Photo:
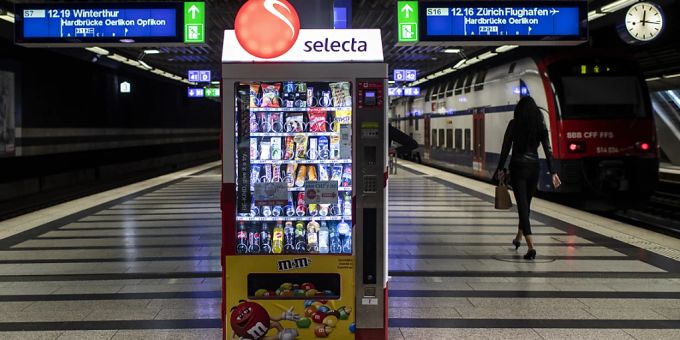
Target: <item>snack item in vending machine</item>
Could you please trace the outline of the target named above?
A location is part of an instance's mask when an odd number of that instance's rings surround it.
[[[262,141],[260,145],[261,150],[260,155],[260,159],[262,160],[266,160],[270,159],[271,153],[271,148],[269,140],[268,142]]]
[[[280,182],[282,181],[281,176],[281,170],[280,168],[281,166],[277,164],[273,164],[272,167],[272,171],[273,173],[272,178],[272,182]]]
[[[282,156],[282,142],[281,137],[272,137],[270,141],[271,153],[271,159],[276,160],[280,160]]]
[[[286,122],[284,128],[284,132],[304,132],[304,113],[288,113],[286,117]]]
[[[294,238],[295,244],[295,252],[298,253],[304,253],[307,251],[306,236],[304,225],[302,221],[298,221],[295,226],[295,240]]]
[[[262,104],[259,106],[261,107],[280,108],[280,101],[279,92],[281,87],[281,83],[267,84],[261,84],[262,92]]]
[[[308,165],[307,172],[309,181],[315,181],[318,179],[316,165]]]
[[[251,200],[251,214],[250,212],[251,217],[253,217],[258,216],[260,211],[259,209],[260,208],[255,205],[254,196],[253,196]]]
[[[259,254],[260,252],[260,235],[259,228],[253,227],[251,227],[248,232],[248,253],[255,254]]]
[[[272,169],[270,164],[263,164],[265,175],[261,182],[268,183],[272,181],[273,174],[272,173]]]
[[[320,227],[319,223],[313,220],[308,223],[307,228],[307,251],[310,253],[319,253],[318,234]]]
[[[283,233],[284,253],[290,254],[295,252],[295,230],[291,221],[287,221],[284,228]]]
[[[250,138],[250,159],[254,159],[252,160],[258,159],[258,139],[256,138]]]
[[[283,93],[284,107],[291,108],[295,107],[294,106],[296,93],[296,84],[293,82],[284,82],[283,85]]]
[[[309,215],[312,216],[317,216],[319,213],[319,208],[317,204],[309,204]]]
[[[352,214],[351,194],[349,192],[345,192],[344,194],[343,201],[343,215],[346,216],[351,216]]]
[[[327,132],[327,123],[326,125],[327,117],[327,110],[323,108],[310,108],[308,113],[309,127],[309,132]]]
[[[283,113],[279,112],[273,112],[267,115],[269,126],[269,130],[272,132],[283,132],[284,130],[283,117]]]
[[[336,135],[332,135],[330,139],[330,159],[339,159],[340,157],[340,136]]]
[[[260,182],[260,177],[261,165],[257,164],[253,164],[255,165],[251,165],[251,184],[257,183]]]
[[[279,217],[277,216],[281,216],[282,211],[282,207],[280,206],[274,206],[272,209],[272,216]]]
[[[271,254],[272,252],[272,237],[271,232],[267,223],[264,223],[260,234],[261,240],[261,250],[263,254]]]
[[[325,107],[329,107],[333,105],[331,98],[331,92],[329,91],[322,91],[322,93],[321,106]]]
[[[272,215],[272,211],[270,206],[266,205],[262,207],[262,213],[264,217],[270,217]]]
[[[295,105],[295,107],[298,107],[303,108],[308,107],[307,102],[307,84],[304,82],[297,82],[296,86]]]
[[[318,145],[318,141],[317,137],[309,137],[309,145],[308,158],[311,160],[316,160],[318,157],[318,148],[317,150]]]
[[[328,216],[330,208],[330,204],[320,204],[319,215],[323,217]]]
[[[287,216],[291,217],[295,215],[295,206],[294,206],[292,193],[289,193],[288,196],[288,202],[286,206],[285,207],[285,212]]]
[[[333,106],[340,107],[348,107],[352,105],[351,99],[350,88],[350,82],[338,82],[336,83],[329,83],[330,87],[333,93],[333,100],[334,98]]]
[[[245,224],[242,220],[239,224],[237,235],[237,240],[236,253],[239,254],[244,254],[248,252],[248,248],[247,241],[248,240],[247,231]]]
[[[319,167],[319,180],[322,181],[328,181],[329,179],[329,175],[330,169],[329,165],[324,164],[320,164]]]
[[[307,175],[307,166],[305,165],[300,165],[299,168],[295,182],[295,186],[299,187],[303,187],[305,182],[305,179]]]
[[[256,112],[251,112],[249,113],[250,121],[250,132],[259,132],[259,125]]]
[[[343,125],[347,124],[351,124],[351,110],[339,110],[335,111],[335,118],[333,123],[332,126],[334,132],[340,132],[340,126]]]
[[[340,164],[335,164],[337,165],[333,165],[332,171],[331,180],[338,181],[338,183],[340,183],[343,169],[343,166]]]
[[[352,170],[351,165],[347,164],[343,166],[343,173],[341,179],[341,186],[344,187],[350,187],[352,184]]]
[[[314,88],[309,86],[307,88],[307,107],[314,107],[316,103],[314,101]]]
[[[306,214],[306,209],[305,202],[304,198],[305,196],[304,192],[299,192],[297,196],[297,200],[296,213],[299,216],[305,216]]]
[[[257,121],[259,125],[259,131],[262,132],[269,132],[271,128],[268,124],[268,120],[267,113],[265,112],[257,112]]]
[[[284,160],[288,160],[293,159],[293,158],[295,154],[295,146],[294,137],[292,136],[288,136],[286,137],[285,138],[285,149],[283,154],[283,158]]]
[[[297,165],[296,163],[288,163],[285,176],[285,180],[289,188],[294,186],[296,173]]]
[[[295,138],[294,139],[296,144],[296,152],[295,159],[300,159],[298,160],[306,159],[306,154],[308,139],[306,135],[302,134],[298,134],[293,137]]]
[[[319,157],[318,158],[322,160],[328,160],[330,155],[329,146],[328,137],[324,136],[320,136],[318,139],[318,153]]]
[[[254,108],[259,106],[258,99],[258,95],[260,87],[259,83],[251,83],[250,86],[250,108]]]

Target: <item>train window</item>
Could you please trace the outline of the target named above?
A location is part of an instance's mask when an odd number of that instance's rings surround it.
[[[432,129],[431,136],[431,147],[436,147],[437,145],[437,129]]]
[[[512,63],[509,68],[508,74],[509,72],[509,74],[513,73],[516,65],[516,63]]]
[[[471,90],[471,86],[475,77],[475,74],[469,74],[466,79],[465,82],[464,87],[464,91],[465,93],[469,93]]]
[[[455,79],[451,79],[451,81],[447,83],[447,88],[445,93],[445,97],[451,97],[453,94],[455,83]]]
[[[474,87],[474,91],[480,91],[483,89],[485,78],[487,73],[487,69],[483,69],[478,73],[476,78]]]
[[[446,148],[449,149],[453,149],[453,129],[447,129],[446,132]]]
[[[440,129],[439,132],[439,140],[438,145],[440,148],[444,148],[445,144],[445,129]]]
[[[471,149],[471,129],[465,129],[465,151],[470,151]]]
[[[565,119],[602,118],[645,117],[647,114],[644,103],[643,94],[638,78],[634,76],[564,76],[561,81],[559,98],[561,102],[562,116]]]
[[[463,85],[464,81],[464,77],[462,78],[457,78],[456,81],[454,89],[454,93],[455,95],[459,95],[462,94]]]
[[[462,150],[462,129],[456,129],[455,132],[455,149],[458,150]]]

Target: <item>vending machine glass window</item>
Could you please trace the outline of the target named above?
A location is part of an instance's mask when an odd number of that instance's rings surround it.
[[[236,139],[237,207],[236,254],[352,254],[352,95],[350,82],[317,82],[282,81],[236,83]]]

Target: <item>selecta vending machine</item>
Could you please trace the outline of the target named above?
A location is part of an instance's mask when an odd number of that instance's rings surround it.
[[[223,314],[225,339],[387,339],[387,218],[386,213],[387,171],[386,66],[383,62],[380,30],[342,30],[300,29],[295,9],[286,1],[250,0],[243,5],[236,18],[235,29],[225,31],[222,72],[223,123],[222,132],[223,171],[222,190],[223,236]]]

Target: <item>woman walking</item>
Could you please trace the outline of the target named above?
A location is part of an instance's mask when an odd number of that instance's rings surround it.
[[[530,221],[530,206],[537,187],[539,176],[539,166],[538,145],[542,144],[549,170],[552,176],[552,184],[556,189],[562,184],[553,166],[553,157],[550,145],[548,133],[543,116],[533,98],[527,96],[521,98],[514,109],[514,119],[510,121],[505,131],[500,159],[494,176],[498,181],[503,181],[506,175],[504,166],[511,149],[512,153],[510,164],[510,182],[516,201],[519,218],[518,232],[512,242],[516,249],[520,248],[522,234],[525,238],[529,249],[523,259],[535,259],[536,253],[533,242]]]

